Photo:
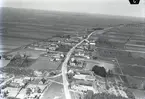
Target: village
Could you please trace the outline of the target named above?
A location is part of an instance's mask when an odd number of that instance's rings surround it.
[[[0,70],[0,98],[7,99],[46,99],[46,92],[53,83],[57,83],[61,86],[63,85],[62,78],[61,78],[60,82],[55,79],[62,76],[61,66],[66,57],[66,56],[70,49],[82,40],[85,39],[81,44],[77,46],[68,61],[67,66],[68,70],[66,75],[68,83],[68,87],[73,99],[85,99],[85,97],[90,91],[94,94],[104,94],[111,95],[114,97],[121,97],[121,99],[135,99],[132,93],[130,93],[121,76],[116,73],[116,69],[122,73],[122,71],[118,62],[117,58],[105,58],[95,53],[98,53],[96,45],[100,43],[97,33],[87,39],[86,40],[86,36],[76,36],[65,35],[63,36],[57,35],[50,39],[46,39],[41,41],[34,42],[31,44],[25,46],[18,51],[14,51],[10,53],[5,54],[1,56],[1,61],[3,61],[3,66]],[[63,98],[57,98],[60,99],[64,99],[64,91],[61,92]],[[49,95],[52,99],[56,98]],[[59,95],[61,93],[55,93]]]

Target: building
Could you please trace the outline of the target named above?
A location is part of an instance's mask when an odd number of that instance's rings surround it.
[[[58,47],[50,46],[48,49],[52,51],[55,51],[57,48]]]
[[[78,91],[88,91],[89,90],[94,91],[94,88],[92,86],[84,85],[75,85],[71,86],[72,89]]]
[[[35,75],[39,77],[42,76],[43,73],[40,71],[35,70],[34,72],[34,76]]]
[[[84,92],[85,90],[85,92],[89,90],[93,91],[94,92],[95,91],[93,87],[93,83],[89,81],[79,80],[77,80],[71,83],[71,89],[74,90]]]
[[[89,40],[89,44],[92,45],[96,45],[96,40]]]
[[[75,52],[74,55],[76,57],[81,57],[85,58],[90,59],[90,58],[89,54],[84,51],[77,51],[79,52]]]
[[[73,78],[75,79],[87,81],[95,81],[95,76],[92,75],[94,74],[90,71],[81,70],[77,70],[73,69],[75,70],[71,69],[73,70],[69,70],[74,73]]]
[[[70,60],[68,65],[71,67],[72,67],[76,68],[74,67],[78,68],[77,67],[81,68],[85,67],[86,64],[85,61],[81,61],[74,58],[70,58],[72,59]]]
[[[17,78],[13,80],[12,81],[12,82],[8,85],[12,87],[19,88],[25,85],[25,84],[22,78]]]
[[[75,79],[81,79],[87,81],[95,81],[95,77],[90,75],[78,74],[76,74],[72,77]]]
[[[77,73],[76,74],[88,75],[92,76],[94,74],[90,71],[86,70],[73,70]]]
[[[20,89],[20,88],[7,87],[5,89],[1,90],[1,94],[5,93],[3,92],[8,92],[7,95],[7,97],[15,97],[18,93]]]

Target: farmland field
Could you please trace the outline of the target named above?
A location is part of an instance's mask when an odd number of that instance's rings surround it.
[[[0,33],[0,37],[2,38],[1,48],[0,49],[6,51],[16,48],[20,46],[28,44],[34,41],[43,39],[48,38],[56,34],[62,35],[63,34],[74,34],[77,32],[76,31],[81,34],[82,33],[84,33],[85,29],[88,28],[96,26],[100,27],[105,26],[112,25],[123,24],[141,21],[143,21],[137,18],[133,19],[130,18],[122,19],[122,17],[115,17],[115,19],[114,20],[114,16],[93,15],[89,14],[91,15],[80,13],[72,13],[49,11],[35,10],[31,10],[11,8],[2,8],[2,17],[1,15],[2,19],[0,30],[3,33]]]
[[[145,67],[134,66],[122,65],[121,66],[121,67],[123,74],[132,76],[145,77]],[[117,71],[119,71],[119,68],[114,69],[116,70],[117,73],[120,74],[122,73],[118,72]]]

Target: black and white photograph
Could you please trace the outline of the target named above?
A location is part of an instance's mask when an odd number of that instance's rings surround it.
[[[145,0],[0,0],[0,99],[145,99]]]

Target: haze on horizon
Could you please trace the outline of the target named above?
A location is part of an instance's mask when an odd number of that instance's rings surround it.
[[[37,9],[53,11],[61,11],[74,12],[87,13],[104,14],[111,15],[128,16],[137,17],[141,17],[145,18],[145,0],[141,0],[139,5],[130,5],[128,0],[0,0],[0,7],[9,7],[20,8]]]

